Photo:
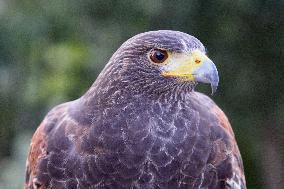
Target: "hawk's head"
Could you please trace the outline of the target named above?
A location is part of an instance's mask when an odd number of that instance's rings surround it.
[[[152,31],[140,34],[133,37],[126,41],[117,51],[110,60],[110,62],[103,73],[107,73],[110,67],[113,71],[112,79],[118,79],[127,82],[136,87],[141,88],[160,89],[164,89],[172,88],[176,86],[188,86],[191,90],[197,82],[211,83],[212,93],[216,92],[219,80],[218,73],[215,65],[206,55],[204,46],[199,40],[194,37],[182,32],[166,30],[161,30],[159,31]]]

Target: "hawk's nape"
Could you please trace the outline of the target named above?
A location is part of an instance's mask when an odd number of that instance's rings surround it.
[[[241,156],[230,124],[224,113],[209,97],[194,91],[197,82],[211,84],[213,93],[216,89],[219,81],[217,69],[213,62],[206,56],[205,49],[201,42],[193,36],[177,31],[162,30],[143,33],[133,37],[125,42],[114,54],[92,86],[81,98],[55,107],[49,112],[33,136],[27,161],[26,180],[25,189],[64,188],[79,188],[83,189],[100,188],[202,188],[217,189],[221,188],[246,189],[245,179]]]

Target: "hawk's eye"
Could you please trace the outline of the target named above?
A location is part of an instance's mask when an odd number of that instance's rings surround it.
[[[154,49],[150,54],[150,59],[155,63],[163,63],[168,57],[167,51],[158,49]]]

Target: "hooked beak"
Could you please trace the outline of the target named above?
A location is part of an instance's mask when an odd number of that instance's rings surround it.
[[[214,63],[210,60],[206,60],[208,61],[204,61],[204,63],[194,71],[193,71],[192,75],[194,76],[195,81],[205,83],[209,83],[211,86],[211,95],[213,95],[216,91],[218,86],[219,80],[218,72],[216,67]]]
[[[183,79],[183,80],[194,81],[204,83],[208,83],[211,85],[212,95],[216,92],[218,86],[219,80],[218,72],[216,67],[214,63],[203,53],[197,50],[196,50],[188,54],[184,54],[173,56],[171,61],[169,61],[167,65],[164,66],[164,70],[161,75],[166,76],[170,76],[179,77]]]

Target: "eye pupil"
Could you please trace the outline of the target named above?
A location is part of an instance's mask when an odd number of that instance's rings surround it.
[[[163,63],[168,57],[167,51],[158,49],[154,49],[150,54],[150,59],[155,63]]]
[[[158,51],[156,53],[156,59],[161,61],[162,60],[163,60],[165,56],[162,52]]]

